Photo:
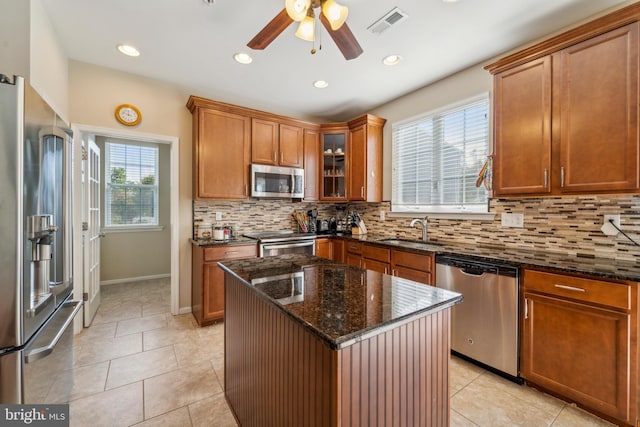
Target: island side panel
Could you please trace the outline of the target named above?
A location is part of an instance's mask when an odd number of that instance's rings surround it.
[[[339,393],[342,397],[340,422],[342,426],[449,426],[449,343],[450,309],[448,308],[427,315],[354,344],[339,351],[340,369],[340,388]]]
[[[244,427],[269,425],[288,426],[367,426],[372,425],[425,426],[449,426],[449,308],[430,313],[339,350],[331,350],[327,344],[268,302],[264,301],[251,289],[231,275],[225,274],[225,395],[239,423]]]
[[[233,276],[225,274],[225,395],[239,424],[244,427],[269,425],[286,426],[338,426],[337,415],[337,355],[324,342],[308,332],[271,304],[263,300],[252,290]]]

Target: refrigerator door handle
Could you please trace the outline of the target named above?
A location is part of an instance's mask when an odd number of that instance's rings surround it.
[[[79,300],[69,300],[62,305],[61,309],[66,306],[75,306],[65,320],[62,326],[48,344],[29,351],[25,356],[25,363],[32,363],[51,354],[60,339],[73,320],[75,316],[82,307],[83,302]]]

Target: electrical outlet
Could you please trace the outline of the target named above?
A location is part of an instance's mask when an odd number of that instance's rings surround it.
[[[602,224],[601,230],[605,235],[610,236],[615,236],[619,234],[618,228],[620,228],[620,215],[604,215],[603,222],[603,226]],[[611,223],[612,221],[616,228]]]
[[[501,225],[504,227],[523,228],[524,224],[524,215],[520,213],[503,213],[501,216]]]
[[[385,211],[383,210],[381,210],[379,214],[380,221],[385,221],[386,215]]]
[[[221,221],[222,219],[222,212],[217,212],[216,211],[215,216],[216,221]]]
[[[614,214],[616,215],[604,215],[604,224],[606,224],[613,220],[613,222],[619,229],[620,227],[620,215],[618,214]]]

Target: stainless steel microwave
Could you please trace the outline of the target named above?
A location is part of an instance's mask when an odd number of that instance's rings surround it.
[[[261,198],[304,198],[304,170],[300,168],[285,167],[256,164],[251,164],[251,196]]]

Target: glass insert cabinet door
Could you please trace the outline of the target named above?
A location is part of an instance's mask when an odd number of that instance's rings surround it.
[[[346,168],[347,130],[333,133],[323,133],[322,138],[322,144],[323,154],[322,152],[323,165],[321,173],[323,174],[322,181],[323,185],[322,192],[322,199],[337,200],[346,200]]]

